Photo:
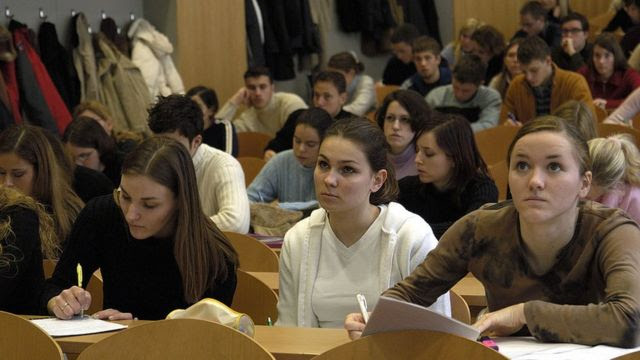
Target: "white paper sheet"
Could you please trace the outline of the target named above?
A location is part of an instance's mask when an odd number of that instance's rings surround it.
[[[387,297],[381,296],[371,315],[362,335],[363,336],[384,332],[406,330],[427,330],[443,332],[463,337],[474,341],[479,337],[479,332],[474,328],[468,325],[418,305]]]
[[[105,332],[123,329],[127,327],[126,325],[119,324],[96,319],[86,316],[82,318],[77,316],[70,320],[61,320],[56,318],[36,319],[31,321],[53,337],[70,336],[82,335]]]
[[[562,359],[609,359],[629,353],[639,351],[640,348],[631,349],[627,349],[608,346],[603,345],[593,346],[565,343],[546,343],[540,342],[532,337],[499,337],[493,339],[499,347],[499,352],[511,359],[519,360]]]

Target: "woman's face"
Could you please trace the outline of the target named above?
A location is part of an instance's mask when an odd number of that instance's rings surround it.
[[[340,94],[339,92],[333,83],[329,81],[317,81],[313,87],[313,103],[315,107],[321,108],[331,115],[331,117],[335,117],[339,113],[346,101],[346,93]]]
[[[509,177],[509,186],[512,193],[514,203],[520,215],[520,220],[532,224],[542,224],[565,219],[564,215],[571,215],[576,207],[578,200],[587,196],[590,186],[591,174],[588,170],[584,175],[580,175],[580,167],[574,144],[562,133],[543,131],[523,136],[518,140],[513,149],[510,160]]]
[[[383,128],[387,143],[390,145],[392,154],[398,154],[403,152],[411,143],[415,136],[415,133],[412,129],[410,123],[410,115],[406,109],[397,101],[393,101],[388,105],[384,120]]]
[[[446,189],[453,172],[454,164],[453,160],[439,147],[433,132],[426,132],[419,137],[416,144],[417,152],[415,162],[419,178],[422,183],[432,183],[437,189],[442,190]]]
[[[321,144],[317,163],[314,173],[316,196],[321,206],[329,213],[340,213],[361,212],[369,203],[370,194],[379,190],[386,180],[387,174],[386,170],[373,171],[364,152],[356,143],[339,136],[332,136],[325,139]]]
[[[118,194],[118,201],[127,223],[131,234],[135,239],[142,240],[151,237],[167,237],[173,234],[175,230],[175,215],[177,206],[175,197],[171,190],[148,177],[143,175],[134,175],[122,174],[121,183]]]
[[[33,164],[20,157],[16,154],[11,152],[12,153],[4,153],[0,154],[0,185],[17,189],[24,194],[30,196],[32,195],[33,184],[35,179],[35,170]]]
[[[296,125],[293,141],[293,151],[296,158],[304,167],[310,168],[316,165],[320,143],[320,138],[316,129],[305,124]]]
[[[71,155],[76,165],[84,166],[85,167],[101,172],[104,170],[104,164],[101,163],[100,159],[100,155],[97,149],[88,147],[82,147],[74,145],[69,142],[65,144],[67,150]]]
[[[192,100],[197,103],[201,110],[203,114],[203,120],[204,124],[203,129],[205,130],[209,128],[212,124],[214,115],[212,110],[208,108],[199,96],[195,95],[191,97]]]
[[[113,128],[113,124],[111,120],[112,119],[105,119],[101,117],[97,114],[90,110],[86,110],[79,114],[79,116],[89,117],[97,121],[105,130],[110,136]]]
[[[512,78],[522,73],[517,57],[518,45],[516,44],[509,48],[505,54],[504,63],[506,68],[508,72]]]
[[[465,33],[464,32],[460,34],[459,40],[460,44],[460,47],[464,53],[469,53],[473,51],[473,46],[471,38],[473,31],[469,31]]]
[[[613,53],[597,45],[595,45],[593,49],[593,62],[595,69],[602,79],[606,79],[610,78],[614,71],[615,58]]]

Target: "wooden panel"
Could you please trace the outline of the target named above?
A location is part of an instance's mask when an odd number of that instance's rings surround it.
[[[179,57],[178,64],[186,89],[199,84],[211,87],[216,89],[221,105],[243,85],[242,76],[247,66],[246,59],[244,2],[236,0],[178,0],[176,9]]]
[[[454,36],[457,36],[459,30],[467,18],[473,17],[495,27],[503,33],[507,42],[519,28],[519,10],[528,0],[454,0],[454,27],[455,31]],[[581,13],[588,18],[591,18],[607,11],[610,2],[602,0],[572,0],[570,4],[571,9]]]

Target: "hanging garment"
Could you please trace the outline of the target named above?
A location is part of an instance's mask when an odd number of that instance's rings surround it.
[[[427,35],[435,39],[441,44],[442,44],[439,28],[439,20],[434,0],[398,0],[398,3],[402,5],[406,23],[410,23],[416,26],[422,35]]]
[[[139,68],[146,83],[152,100],[159,96],[167,96],[171,94],[184,94],[185,92],[182,80],[172,60],[173,47],[167,37],[158,31],[145,19],[139,18],[132,23],[129,30],[128,35],[132,40],[132,48],[131,59],[133,63]]]
[[[264,51],[264,30],[261,12],[256,0],[245,0],[245,24],[247,36],[248,67],[266,66]]]
[[[0,68],[3,70],[0,74],[0,132],[6,128],[14,124],[15,122],[12,112],[12,102],[8,92],[7,84],[5,82],[3,73],[7,63],[13,63],[16,57],[16,52],[13,43],[12,36],[6,28],[0,26]],[[18,103],[16,100],[15,104],[15,108],[18,109]]]
[[[72,38],[71,40],[73,48],[72,52],[73,62],[80,84],[81,101],[90,100],[104,101],[99,95],[99,89],[96,69],[97,71],[95,56],[88,24],[86,17],[83,13],[78,13],[72,19],[72,32]]]
[[[100,32],[104,33],[107,38],[113,43],[120,52],[130,58],[130,45],[127,37],[122,32],[118,27],[113,18],[107,17],[101,21],[100,26]]]
[[[95,38],[96,42],[96,50],[97,73],[104,102],[112,113],[115,121],[114,131],[128,130],[149,133],[147,122],[147,109],[151,102],[151,98],[144,79],[139,69],[107,39],[103,33],[98,33]]]
[[[20,105],[27,119],[31,123],[61,134],[71,120],[71,115],[50,77],[44,65],[28,40],[29,32],[25,26],[12,20],[10,26],[13,30],[14,44],[17,50],[17,55],[15,69],[20,95]]]
[[[79,102],[80,98],[80,86],[78,78],[73,65],[70,53],[60,44],[54,23],[44,21],[40,26],[38,33],[38,41],[40,45],[40,53],[41,59],[47,70],[60,95],[69,109],[73,109]]]

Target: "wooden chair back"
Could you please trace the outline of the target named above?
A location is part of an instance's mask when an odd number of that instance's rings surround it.
[[[597,123],[600,123],[604,121],[609,115],[606,110],[601,108],[602,107],[594,106]]]
[[[469,307],[466,301],[458,294],[455,291],[451,290],[449,292],[450,296],[452,316],[455,319],[466,324],[471,324],[471,315]]]
[[[640,147],[640,130],[625,126],[622,125],[612,124],[599,123],[597,128],[599,137],[607,137],[616,134],[630,134],[634,139],[636,145]]]
[[[316,360],[353,359],[351,360],[368,359],[372,360],[401,359],[482,359],[486,360],[495,359],[507,359],[506,357],[480,343],[450,334],[421,330],[411,330],[394,332],[379,333],[363,337],[359,339],[339,346],[315,357]]]
[[[251,317],[256,325],[268,325],[268,318],[273,324],[277,319],[278,312],[277,308],[278,296],[268,285],[253,275],[242,270],[237,269],[237,283],[232,306],[233,309],[239,312],[245,313]]]
[[[639,360],[640,358],[640,351],[635,351],[622,355],[611,359],[613,360]]]
[[[77,360],[134,359],[152,359],[156,360],[181,359],[197,360],[212,359],[256,359],[260,360],[275,359],[272,355],[259,344],[247,336],[229,327],[209,321],[194,319],[173,319],[152,322],[129,328],[106,338],[86,348],[79,356]]]
[[[248,187],[258,174],[262,168],[266,163],[262,158],[252,157],[238,157],[237,159],[241,166],[243,170],[245,179],[245,186]]]
[[[252,157],[263,158],[264,154],[264,150],[268,143],[272,138],[270,135],[258,132],[237,132],[238,142],[238,157]]]
[[[0,311],[0,358],[6,359],[27,360],[34,359],[53,360],[55,359],[60,360],[65,358],[60,347],[53,338],[40,328],[26,319],[7,312]]]
[[[396,85],[379,85],[375,87],[376,93],[376,99],[377,107],[378,107],[382,105],[384,100],[387,95],[399,89],[400,89],[400,87]]]
[[[499,193],[498,200],[501,201],[506,200],[507,191],[508,183],[508,166],[506,160],[501,160],[503,161],[488,166],[488,170],[496,185],[498,189]]]
[[[44,275],[45,279],[50,279],[53,274],[54,271],[57,264],[57,260],[44,259],[43,261],[43,265]]]
[[[481,155],[488,166],[495,164],[501,161],[505,161],[507,156],[508,148],[519,128],[517,127],[505,125],[500,125],[495,127],[483,130],[476,133],[474,135],[477,146]]]
[[[223,232],[227,237],[238,254],[240,264],[239,265],[239,269],[254,272],[279,272],[279,259],[275,252],[269,247],[253,237],[247,235],[230,232]]]

